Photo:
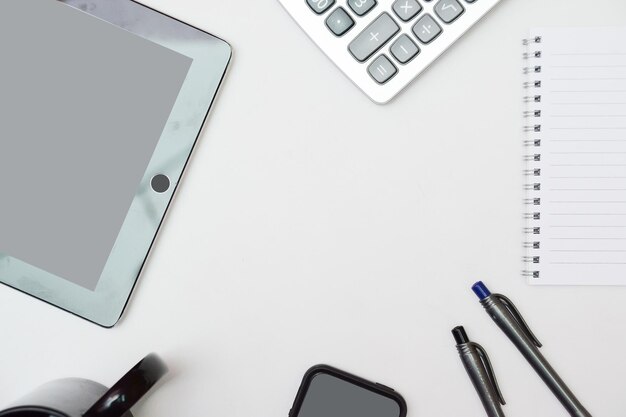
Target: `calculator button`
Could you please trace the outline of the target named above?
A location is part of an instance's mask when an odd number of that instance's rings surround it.
[[[393,4],[393,9],[397,16],[402,20],[406,22],[409,21],[419,14],[422,10],[422,6],[415,0],[396,0]]]
[[[384,84],[385,83],[395,76],[398,71],[394,64],[384,55],[381,55],[373,61],[371,65],[368,68],[368,72],[373,79],[380,84]]]
[[[463,6],[456,0],[441,0],[435,5],[434,10],[438,17],[446,23],[451,23],[463,14],[465,10]]]
[[[355,14],[359,16],[363,16],[373,9],[377,4],[377,0],[348,0],[348,4]]]
[[[342,36],[351,29],[354,25],[354,21],[343,8],[339,7],[329,15],[329,16],[326,20],[326,24],[329,29],[337,36]]]
[[[420,51],[419,47],[414,43],[408,35],[404,34],[393,43],[390,50],[395,59],[401,63],[401,64],[405,64],[414,58]]]
[[[417,21],[413,28],[413,32],[422,43],[427,44],[431,42],[441,34],[443,30],[439,25],[430,15],[426,14]]]
[[[363,62],[370,57],[387,43],[400,29],[397,23],[392,19],[388,13],[383,13],[359,34],[350,44],[348,48],[351,53],[358,61]]]
[[[324,13],[325,12],[331,7],[334,5],[336,0],[306,0],[309,6],[315,13],[320,14]]]

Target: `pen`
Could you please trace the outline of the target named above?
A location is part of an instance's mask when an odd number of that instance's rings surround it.
[[[500,405],[505,403],[497,383],[495,375],[487,354],[483,348],[478,344],[470,341],[463,327],[459,326],[453,329],[452,333],[457,344],[457,348],[462,362],[474,386],[485,409],[488,417],[506,417]]]
[[[492,294],[482,282],[477,282],[472,289],[489,315],[514,344],[569,413],[573,417],[592,417],[575,396],[541,353],[538,349],[542,346],[513,303],[506,297],[500,294]]]

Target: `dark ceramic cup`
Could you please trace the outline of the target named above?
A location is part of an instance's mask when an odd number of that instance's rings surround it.
[[[167,371],[165,363],[155,354],[150,354],[135,366],[110,389],[98,383],[89,380],[77,378],[70,378],[53,381],[41,386],[0,413],[0,417],[133,417],[129,409],[146,394]]]

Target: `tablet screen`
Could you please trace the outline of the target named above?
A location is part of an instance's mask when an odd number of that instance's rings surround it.
[[[192,59],[54,0],[1,0],[0,5],[0,170],[0,252],[91,290],[95,289],[155,149],[192,63]]]

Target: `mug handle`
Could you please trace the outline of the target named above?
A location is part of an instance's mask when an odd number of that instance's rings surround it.
[[[123,417],[130,409],[134,405],[166,374],[168,370],[166,365],[158,355],[151,353],[144,358],[127,373],[110,389],[92,406],[83,415],[83,417]]]

